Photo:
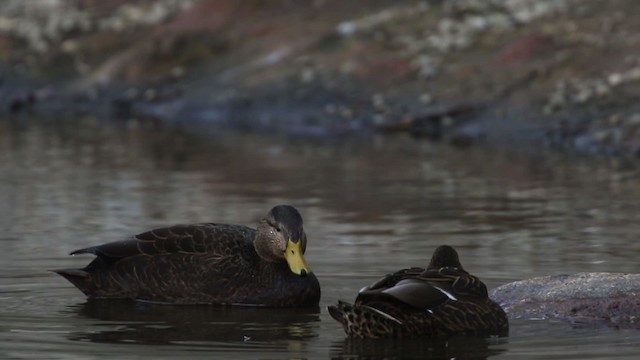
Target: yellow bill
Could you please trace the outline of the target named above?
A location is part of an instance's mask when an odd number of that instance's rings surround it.
[[[287,262],[291,271],[296,275],[305,276],[311,272],[311,271],[303,256],[302,249],[302,240],[295,243],[290,239],[288,242],[284,255]]]

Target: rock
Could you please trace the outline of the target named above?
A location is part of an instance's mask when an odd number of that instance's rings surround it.
[[[30,108],[38,102],[52,98],[54,95],[53,90],[49,87],[44,87],[39,89],[31,90],[26,91],[13,96],[9,100],[8,105],[8,109],[10,113],[17,113],[25,109]]]
[[[604,324],[622,327],[640,328],[640,274],[608,273],[576,273],[578,274],[540,277],[519,281],[503,285],[490,291],[490,297],[501,305],[510,318],[549,319],[559,319],[582,324]]]

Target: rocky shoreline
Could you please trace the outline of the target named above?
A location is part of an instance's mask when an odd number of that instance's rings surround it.
[[[8,117],[28,111],[32,114],[81,114],[108,118],[135,119],[151,118],[191,126],[196,124],[254,131],[284,132],[299,136],[327,138],[364,134],[401,132],[458,146],[487,145],[509,148],[549,148],[584,154],[638,157],[640,148],[640,4],[631,0],[598,1],[594,0],[514,0],[368,1],[355,3],[334,1],[293,2],[162,0],[96,2],[92,0],[32,2],[9,0],[0,5],[0,67],[2,76],[0,103]]]

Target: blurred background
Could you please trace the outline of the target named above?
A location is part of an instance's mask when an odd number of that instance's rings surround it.
[[[630,0],[344,1],[50,0],[0,0],[0,249],[0,358],[157,358],[231,356],[238,358],[534,358],[637,358],[638,330],[513,318],[507,339],[361,343],[345,340],[344,331],[328,315],[325,308],[339,299],[352,300],[360,288],[399,268],[426,265],[436,245],[449,244],[458,249],[464,267],[491,287],[532,277],[583,272],[637,272],[640,202],[637,159],[640,148],[640,3]],[[291,203],[301,211],[309,241],[306,257],[324,289],[320,308],[308,312],[168,307],[137,304],[88,302],[82,294],[49,269],[83,267],[90,258],[67,256],[74,249],[115,240],[153,228],[179,223],[224,222],[254,226],[274,204]]]
[[[592,153],[634,155],[638,154],[640,114],[637,98],[640,84],[639,44],[640,10],[634,0],[614,0],[605,4],[595,0],[385,1],[244,1],[150,0],[146,1],[44,0],[31,1],[5,0],[0,3],[1,104],[7,112],[71,113],[122,119],[146,117],[192,125],[200,123],[254,131],[289,131],[322,138],[368,131],[402,132],[464,146],[478,143],[543,146]]]

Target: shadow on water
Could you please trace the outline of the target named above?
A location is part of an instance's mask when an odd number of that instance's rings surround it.
[[[162,345],[185,343],[195,344],[205,342],[226,342],[230,343],[283,341],[292,340],[308,340],[317,336],[312,323],[319,321],[319,308],[303,309],[284,309],[195,306],[179,306],[138,303],[130,301],[91,300],[85,303],[70,306],[64,311],[74,313],[81,317],[108,323],[108,329],[100,331],[93,330],[73,332],[69,336],[69,340],[103,343],[128,343]]]
[[[433,339],[356,339],[348,338],[341,342],[334,342],[331,353],[331,358],[336,359],[342,358],[355,359],[409,359],[413,358],[426,359],[484,359],[505,352],[506,350],[495,346],[507,343],[507,338],[488,338],[469,336],[457,336],[449,338]]]

